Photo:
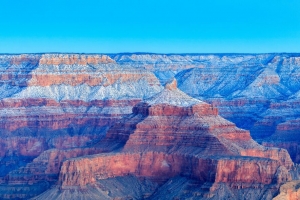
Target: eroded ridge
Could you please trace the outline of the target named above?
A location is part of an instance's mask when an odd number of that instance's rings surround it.
[[[199,189],[198,194],[204,198],[208,198],[212,195],[222,195],[217,188],[224,187],[233,192],[240,190],[249,190],[250,199],[258,197],[256,191],[264,190],[272,196],[276,193],[280,184],[292,179],[289,171],[293,168],[293,164],[286,150],[273,148],[266,148],[256,143],[250,136],[249,131],[239,129],[232,123],[219,116],[217,109],[211,105],[188,96],[176,88],[176,79],[167,84],[162,92],[137,104],[133,109],[133,113],[129,116],[124,118],[110,128],[105,138],[97,145],[106,146],[119,144],[118,148],[109,153],[103,153],[69,159],[63,163],[59,176],[60,189],[55,189],[62,194],[75,187],[90,191],[91,186],[98,187],[101,181],[121,177],[135,176],[141,179],[148,179],[157,184],[159,188],[166,187],[164,184],[175,177],[185,177],[189,180],[195,180],[198,185],[210,185],[208,191],[203,191]],[[181,189],[173,192],[180,197],[185,195]],[[159,193],[148,194],[148,198],[156,198]],[[193,186],[190,190],[197,191]],[[56,198],[62,198],[59,194]]]

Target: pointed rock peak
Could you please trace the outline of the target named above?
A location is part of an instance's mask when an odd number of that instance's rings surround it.
[[[144,100],[144,102],[145,102],[150,105],[163,104],[167,104],[176,106],[185,107],[191,106],[195,104],[207,104],[197,99],[191,97],[186,94],[177,88],[177,83],[176,79],[172,79],[172,80],[168,82],[165,86],[165,89],[161,92],[157,94],[150,98]]]
[[[172,90],[176,90],[177,88],[177,81],[174,77],[173,79],[166,83],[165,88],[165,89]]]

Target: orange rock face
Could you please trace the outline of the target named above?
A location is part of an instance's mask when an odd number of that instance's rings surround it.
[[[10,152],[13,152],[21,156],[32,156],[34,157],[40,155],[44,150],[48,149],[48,145],[45,140],[45,138],[41,138],[23,137],[11,137],[7,138],[1,138],[0,141],[0,156],[3,157]]]
[[[233,159],[223,160],[219,161],[215,182],[234,183],[260,183],[264,184],[279,183],[284,183],[292,179],[291,176],[285,168],[281,171],[280,166],[278,162],[274,160],[253,158],[242,158],[238,159]]]
[[[139,100],[96,100],[88,102],[77,100],[73,101],[69,100],[57,102],[51,99],[41,99],[20,99],[0,100],[0,108],[3,114],[0,115],[0,130],[2,136],[0,140],[0,149],[1,165],[6,167],[0,168],[0,182],[7,184],[11,187],[16,183],[35,183],[45,178],[45,168],[43,167],[46,161],[40,162],[33,161],[35,157],[43,156],[43,153],[49,149],[57,149],[57,157],[62,157],[57,160],[48,157],[47,163],[56,167],[56,171],[49,175],[47,180],[57,180],[60,166],[65,159],[78,156],[102,152],[102,150],[85,150],[81,153],[76,153],[77,148],[86,148],[98,142],[104,137],[108,127],[121,118],[126,112],[125,108],[135,105]],[[21,172],[22,176],[11,175],[14,171],[30,162],[34,163],[28,166],[25,171]],[[74,152],[66,150],[75,148]],[[96,111],[90,112],[86,112],[93,109]],[[118,111],[123,108],[123,113]],[[11,111],[5,113],[5,109]],[[27,177],[25,182],[23,177]],[[37,167],[41,169],[36,171]],[[15,180],[9,182],[7,180]]]
[[[289,153],[292,159],[295,163],[299,163],[300,161],[300,146],[298,142],[294,140],[295,141],[269,141],[267,142],[263,141],[262,144],[263,146],[270,147],[274,147],[286,149]]]
[[[72,148],[74,149],[64,150],[52,149],[45,151],[30,163],[25,166],[20,168],[17,170],[11,172],[2,180],[10,185],[27,184],[35,184],[41,181],[48,181],[51,183],[57,182],[58,175],[62,162],[69,158],[93,154],[101,152],[101,150],[93,148]]]
[[[299,189],[300,185],[300,181],[298,180],[299,181],[294,181],[288,182],[280,187],[280,193],[272,200],[299,200],[300,198],[300,191]]]
[[[63,163],[60,174],[60,181],[64,190],[71,186],[77,186],[84,187],[88,184],[95,183],[97,179],[104,179],[119,176],[125,176],[131,174],[138,176],[145,177],[158,181],[163,181],[183,173],[187,176],[194,178],[203,182],[230,183],[259,183],[263,184],[282,183],[291,180],[291,175],[285,170],[280,171],[280,163],[274,160],[253,158],[235,158],[233,157],[213,159],[206,159],[186,156],[178,154],[168,154],[160,152],[148,152],[144,153],[130,153],[108,154],[102,154],[76,159],[69,160]]]
[[[272,148],[267,148],[262,150],[260,149],[248,149],[241,152],[241,155],[244,156],[258,157],[265,158],[270,158],[270,159],[279,161],[281,165],[285,166],[287,169],[291,169],[293,167],[293,163],[289,156],[289,155],[286,149]]]

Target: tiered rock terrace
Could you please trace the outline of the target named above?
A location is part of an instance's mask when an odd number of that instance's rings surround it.
[[[116,177],[132,175],[149,179],[160,184],[176,176],[181,176],[198,181],[202,184],[206,183],[213,184],[209,191],[201,195],[213,195],[219,184],[227,184],[233,191],[237,189],[251,189],[255,191],[259,185],[266,186],[275,193],[279,185],[292,179],[289,170],[294,166],[286,150],[263,147],[251,139],[249,132],[238,128],[232,123],[219,116],[216,108],[199,100],[190,97],[177,89],[175,80],[165,86],[165,90],[151,98],[137,104],[133,109],[133,114],[124,118],[113,126],[108,132],[105,139],[97,145],[103,147],[114,146],[115,150],[110,153],[104,153],[70,159],[64,162],[61,168],[59,179],[62,194],[75,186],[87,190],[92,185],[97,188],[97,181]],[[63,196],[55,197],[61,199]],[[255,198],[251,195],[249,199]]]
[[[65,159],[78,156],[102,152],[103,151],[89,147],[98,142],[104,137],[109,126],[131,112],[132,107],[143,98],[153,95],[161,90],[160,83],[154,75],[142,69],[136,69],[129,66],[120,66],[107,55],[63,54],[25,54],[23,55],[0,55],[0,151],[0,183],[0,198],[28,198],[40,193],[50,184],[43,184],[39,181],[51,183],[57,181],[60,165]],[[35,186],[26,187],[30,184],[39,184],[44,186],[39,189]],[[54,151],[57,155],[52,157]]]

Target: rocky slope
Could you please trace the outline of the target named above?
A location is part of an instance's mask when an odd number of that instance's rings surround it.
[[[299,162],[299,137],[295,136],[296,141],[289,137],[284,137],[288,134],[297,135],[297,131],[288,130],[283,133],[282,129],[285,124],[292,127],[297,126],[300,113],[299,105],[300,73],[300,54],[291,54],[284,53],[280,54],[200,54],[161,55],[153,54],[132,54],[112,55],[112,58],[121,64],[125,64],[130,63],[134,66],[143,66],[154,73],[159,79],[161,83],[165,83],[169,78],[175,76],[178,81],[178,86],[181,90],[194,97],[212,104],[218,108],[221,116],[235,123],[238,127],[250,130],[251,136],[262,144],[269,146],[275,146],[287,148],[295,162]]]
[[[298,133],[300,110],[299,96],[300,88],[299,76],[300,54],[169,54],[125,53],[123,54],[44,54],[0,55],[0,156],[0,178],[1,182],[0,189],[1,198],[28,198],[22,195],[35,187],[34,195],[40,193],[50,185],[28,186],[26,180],[22,186],[8,181],[9,174],[24,176],[32,166],[45,166],[39,157],[44,157],[53,151],[63,155],[59,161],[55,161],[57,171],[65,159],[78,156],[106,151],[123,146],[119,142],[116,146],[94,149],[93,145],[97,144],[105,135],[110,126],[123,117],[130,114],[133,106],[142,100],[161,92],[165,83],[172,77],[176,77],[179,88],[190,96],[213,105],[212,112],[218,109],[221,116],[235,123],[239,127],[249,130],[252,137],[264,146],[284,148],[288,150],[294,162],[300,162],[300,143]],[[154,122],[158,124],[161,122],[188,123],[184,118],[171,119],[167,117]],[[142,137],[150,137],[141,133],[134,138],[142,144]],[[134,124],[144,119],[134,117],[130,123]],[[252,156],[257,155],[264,156],[262,152],[250,151]],[[224,123],[219,119],[206,117],[202,120],[219,120],[218,123]],[[83,150],[79,153],[71,153],[73,148],[75,152],[82,148],[91,150]],[[273,150],[272,156],[282,154]],[[178,112],[189,113],[186,109]],[[169,110],[168,106],[159,110]],[[176,128],[165,131],[174,132]],[[51,165],[52,159],[46,159]],[[221,186],[224,192],[227,186]],[[183,138],[177,137],[178,143]],[[174,106],[177,100],[174,96]],[[16,191],[21,191],[18,197]],[[189,106],[183,102],[182,106]],[[142,148],[136,145],[136,149]],[[161,140],[157,138],[156,142]]]
[[[300,199],[300,182],[299,180],[297,181],[288,182],[280,187],[280,194],[274,198],[272,199],[275,200],[296,200]]]

